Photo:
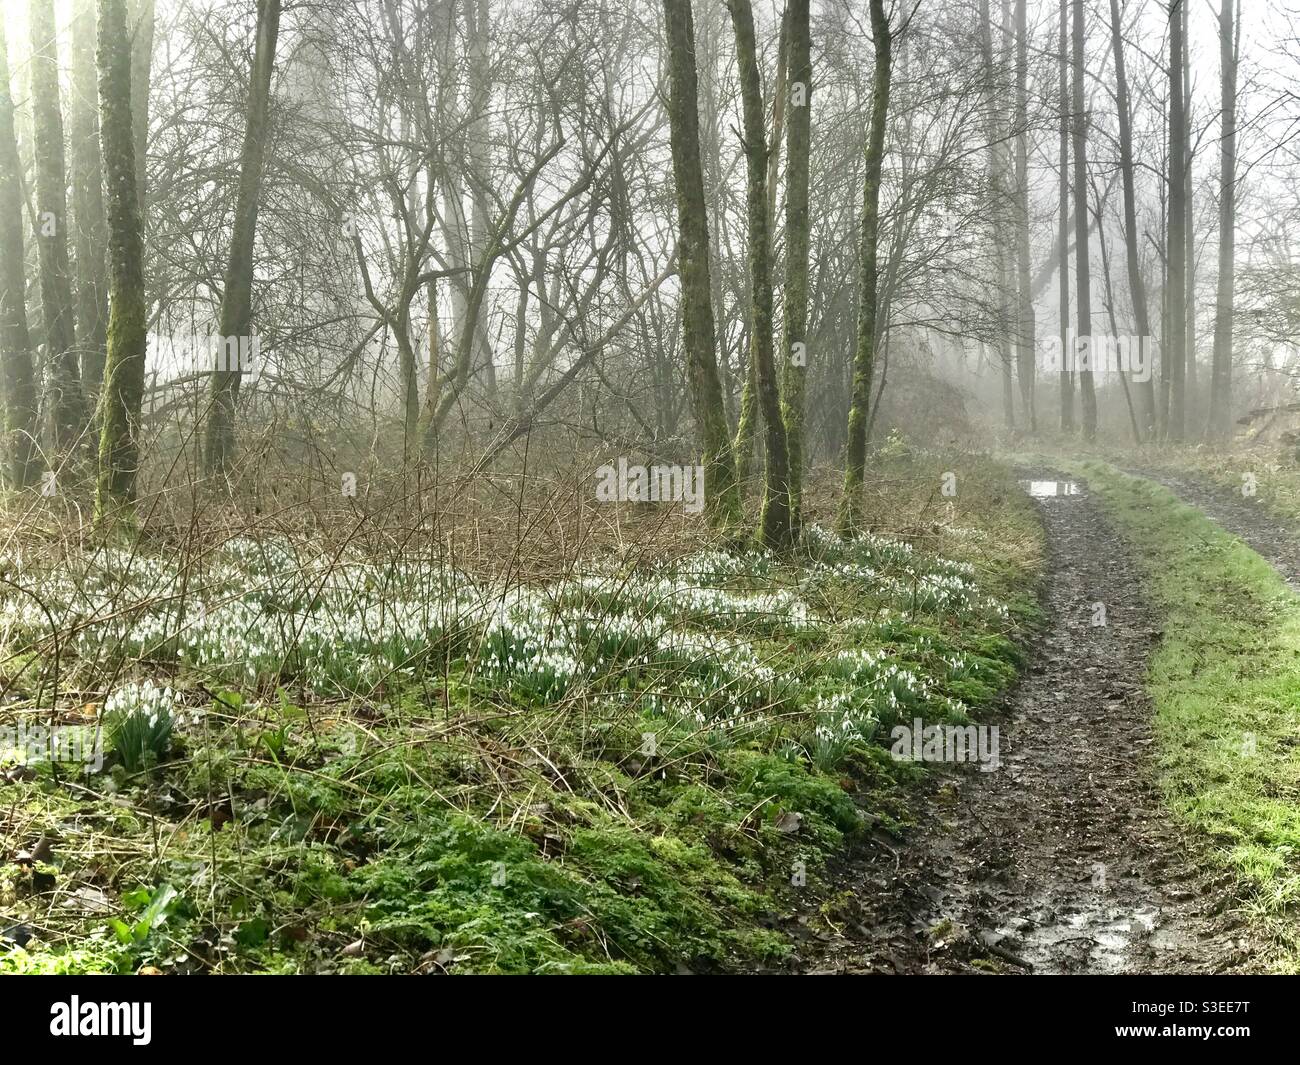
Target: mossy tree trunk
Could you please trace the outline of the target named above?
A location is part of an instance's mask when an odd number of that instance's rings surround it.
[[[107,235],[100,150],[99,114],[95,49],[96,29],[94,0],[75,0],[72,28],[72,99],[70,111],[70,145],[73,185],[73,209],[77,323],[80,340],[80,376],[88,401],[98,392],[104,371],[107,321]]]
[[[877,309],[877,250],[881,177],[890,87],[892,38],[883,0],[870,0],[870,14],[874,47],[873,94],[866,148],[860,255],[859,307],[848,426],[844,490],[836,525],[842,535],[851,535],[860,524],[866,457],[866,435],[870,406],[876,339]]]
[[[789,11],[789,47],[790,62],[785,215],[786,243],[785,259],[782,411],[788,446],[791,525],[797,537],[802,525],[801,513],[805,392],[808,354],[806,345],[809,275],[809,193],[812,78],[810,24],[810,0],[791,0]]]
[[[0,24],[0,373],[3,377],[5,438],[3,456],[5,476],[12,487],[23,488],[35,482],[39,469],[36,446],[37,418],[36,389],[25,299],[22,177],[15,132],[14,111],[4,27]]]
[[[717,528],[736,530],[743,517],[717,367],[715,330],[711,296],[708,227],[699,144],[698,91],[693,20],[690,0],[663,0],[667,34],[669,90],[668,113],[678,220],[677,258],[683,305],[684,344],[693,412],[705,469],[706,510]]]
[[[789,460],[785,429],[781,411],[774,355],[774,322],[769,215],[767,183],[768,157],[761,80],[758,64],[751,0],[727,0],[736,42],[742,102],[744,150],[747,167],[747,205],[750,296],[750,358],[756,372],[758,402],[764,425],[765,476],[758,534],[760,542],[773,549],[783,549],[791,543],[789,499]]]
[[[65,158],[53,0],[31,0],[30,9],[32,105],[36,172],[36,236],[39,253],[39,274],[45,342],[46,370],[56,450],[67,453],[85,430],[85,406],[81,390],[67,234],[68,230]]]
[[[142,242],[131,109],[131,43],[127,28],[125,0],[99,0],[98,53],[102,162],[107,191],[107,215],[109,235],[109,286],[110,308],[107,335],[107,353],[100,407],[100,438],[96,512],[101,518],[115,505],[134,501],[139,459],[139,431],[145,371],[146,327]]]

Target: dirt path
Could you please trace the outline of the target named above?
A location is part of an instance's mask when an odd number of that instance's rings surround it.
[[[1169,489],[1184,502],[1197,508],[1227,531],[1238,537],[1275,567],[1293,589],[1300,591],[1300,536],[1267,510],[1258,495],[1244,496],[1240,492],[1190,474],[1177,474],[1155,469],[1129,469],[1124,472],[1152,480]]]
[[[1140,581],[1132,560],[1087,492],[1039,499],[1049,543],[1045,630],[1033,650],[1032,667],[1008,698],[999,733],[1001,769],[985,773],[965,765],[946,775],[922,809],[922,821],[903,843],[878,833],[836,877],[852,896],[832,913],[842,931],[828,940],[809,934],[800,967],[805,972],[951,973],[983,968],[1039,973],[1198,973],[1249,970],[1250,950],[1230,909],[1229,880],[1206,872],[1161,806],[1154,782],[1151,708],[1141,686],[1158,623],[1139,593]],[[1026,471],[1023,476],[1057,480],[1051,472]],[[1105,607],[1105,625],[1095,625],[1098,602]]]

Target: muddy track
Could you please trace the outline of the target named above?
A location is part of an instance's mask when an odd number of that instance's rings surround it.
[[[813,934],[818,922],[795,916],[790,923],[806,932],[797,967],[804,972],[958,973],[985,970],[1043,973],[1204,973],[1251,970],[1253,951],[1232,911],[1231,883],[1225,875],[1210,873],[1162,808],[1155,781],[1151,707],[1142,687],[1148,657],[1159,634],[1157,618],[1141,597],[1139,574],[1124,545],[1086,491],[1039,499],[1049,552],[1043,599],[1046,626],[1031,651],[1031,667],[1007,698],[999,724],[1000,769],[985,773],[968,764],[943,773],[919,811],[919,823],[902,842],[878,831],[834,877],[843,899],[829,914],[839,933]],[[1025,477],[1057,479],[1050,471],[1022,471]]]
[[[1244,496],[1240,492],[1191,474],[1145,469],[1127,469],[1123,472],[1151,480],[1167,488],[1187,504],[1197,508],[1218,525],[1239,538],[1273,565],[1292,588],[1300,592],[1300,535],[1268,510],[1258,495]]]

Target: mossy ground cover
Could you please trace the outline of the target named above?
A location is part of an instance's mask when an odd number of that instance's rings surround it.
[[[883,456],[871,491],[878,528],[848,544],[812,528],[796,558],[700,549],[650,563],[607,562],[506,585],[404,558],[305,558],[300,545],[240,539],[196,575],[163,555],[11,567],[17,585],[45,590],[39,613],[17,593],[4,601],[6,720],[109,726],[103,771],[45,761],[3,763],[0,971],[329,972],[697,972],[773,965],[790,949],[773,918],[794,892],[822,892],[821,869],[868,822],[900,831],[908,822],[909,786],[924,770],[889,759],[887,734],[895,721],[976,721],[1016,675],[1019,640],[1033,620],[1041,538],[1031,506],[1001,466],[968,461],[956,499],[940,495],[945,462],[896,450]],[[63,632],[58,695],[52,683],[47,610]]]
[[[1238,877],[1247,892],[1253,919],[1271,935],[1277,967],[1293,971],[1300,966],[1300,940],[1295,911],[1300,899],[1300,638],[1300,601],[1261,557],[1156,483],[1126,476],[1104,463],[1084,463],[1077,468],[1101,500],[1117,531],[1133,546],[1150,575],[1150,592],[1164,619],[1163,637],[1150,665],[1149,687],[1154,699],[1162,783],[1171,809],[1210,842],[1212,855]]]

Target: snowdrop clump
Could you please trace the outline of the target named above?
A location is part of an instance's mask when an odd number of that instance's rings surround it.
[[[171,688],[160,688],[147,680],[142,683],[129,683],[110,693],[103,710],[103,723],[115,749],[128,771],[146,770],[164,759],[169,747],[176,718],[176,700]]]
[[[818,694],[813,706],[815,719],[814,736],[825,741],[869,740],[880,723],[870,707],[854,693],[841,691],[826,695]]]
[[[117,688],[108,696],[103,708],[103,715],[108,716],[121,715],[141,717],[152,723],[174,718],[177,702],[176,695],[170,687],[158,687],[150,679],[142,682],[130,682]]]
[[[284,540],[231,540],[199,569],[184,574],[178,561],[105,552],[74,578],[62,567],[40,577],[43,597],[61,630],[73,634],[64,646],[70,662],[167,661],[228,684],[278,685],[287,672],[314,690],[336,694],[367,690],[392,673],[409,671],[437,650],[493,684],[541,702],[561,700],[581,685],[637,700],[650,712],[684,716],[705,727],[724,729],[757,724],[802,705],[823,731],[838,738],[869,734],[879,717],[934,697],[926,680],[877,651],[845,650],[822,674],[831,686],[808,701],[801,688],[811,678],[777,666],[757,640],[831,626],[793,588],[776,586],[776,560],[762,551],[736,555],[706,550],[630,573],[611,563],[594,563],[581,574],[533,588],[493,586],[454,570],[417,560],[382,563],[305,553]],[[868,536],[847,543],[814,526],[807,533],[815,555],[806,586],[828,578],[863,584],[885,599],[870,633],[888,639],[879,615],[900,619],[915,610],[985,610],[968,565],[922,558],[907,543]],[[33,599],[0,589],[0,643],[40,642],[48,637],[49,619]],[[125,688],[112,698],[169,701],[172,696]],[[913,648],[924,655],[929,638],[909,633]],[[965,665],[956,657],[941,664],[957,676]]]
[[[847,543],[813,526],[809,531],[810,540],[822,555],[810,564],[810,584],[815,586],[819,581],[836,580],[865,585],[881,593],[893,605],[902,610],[950,614],[960,617],[1007,619],[1006,606],[981,594],[975,582],[975,570],[971,564],[937,557],[922,559],[910,544],[865,534]]]

